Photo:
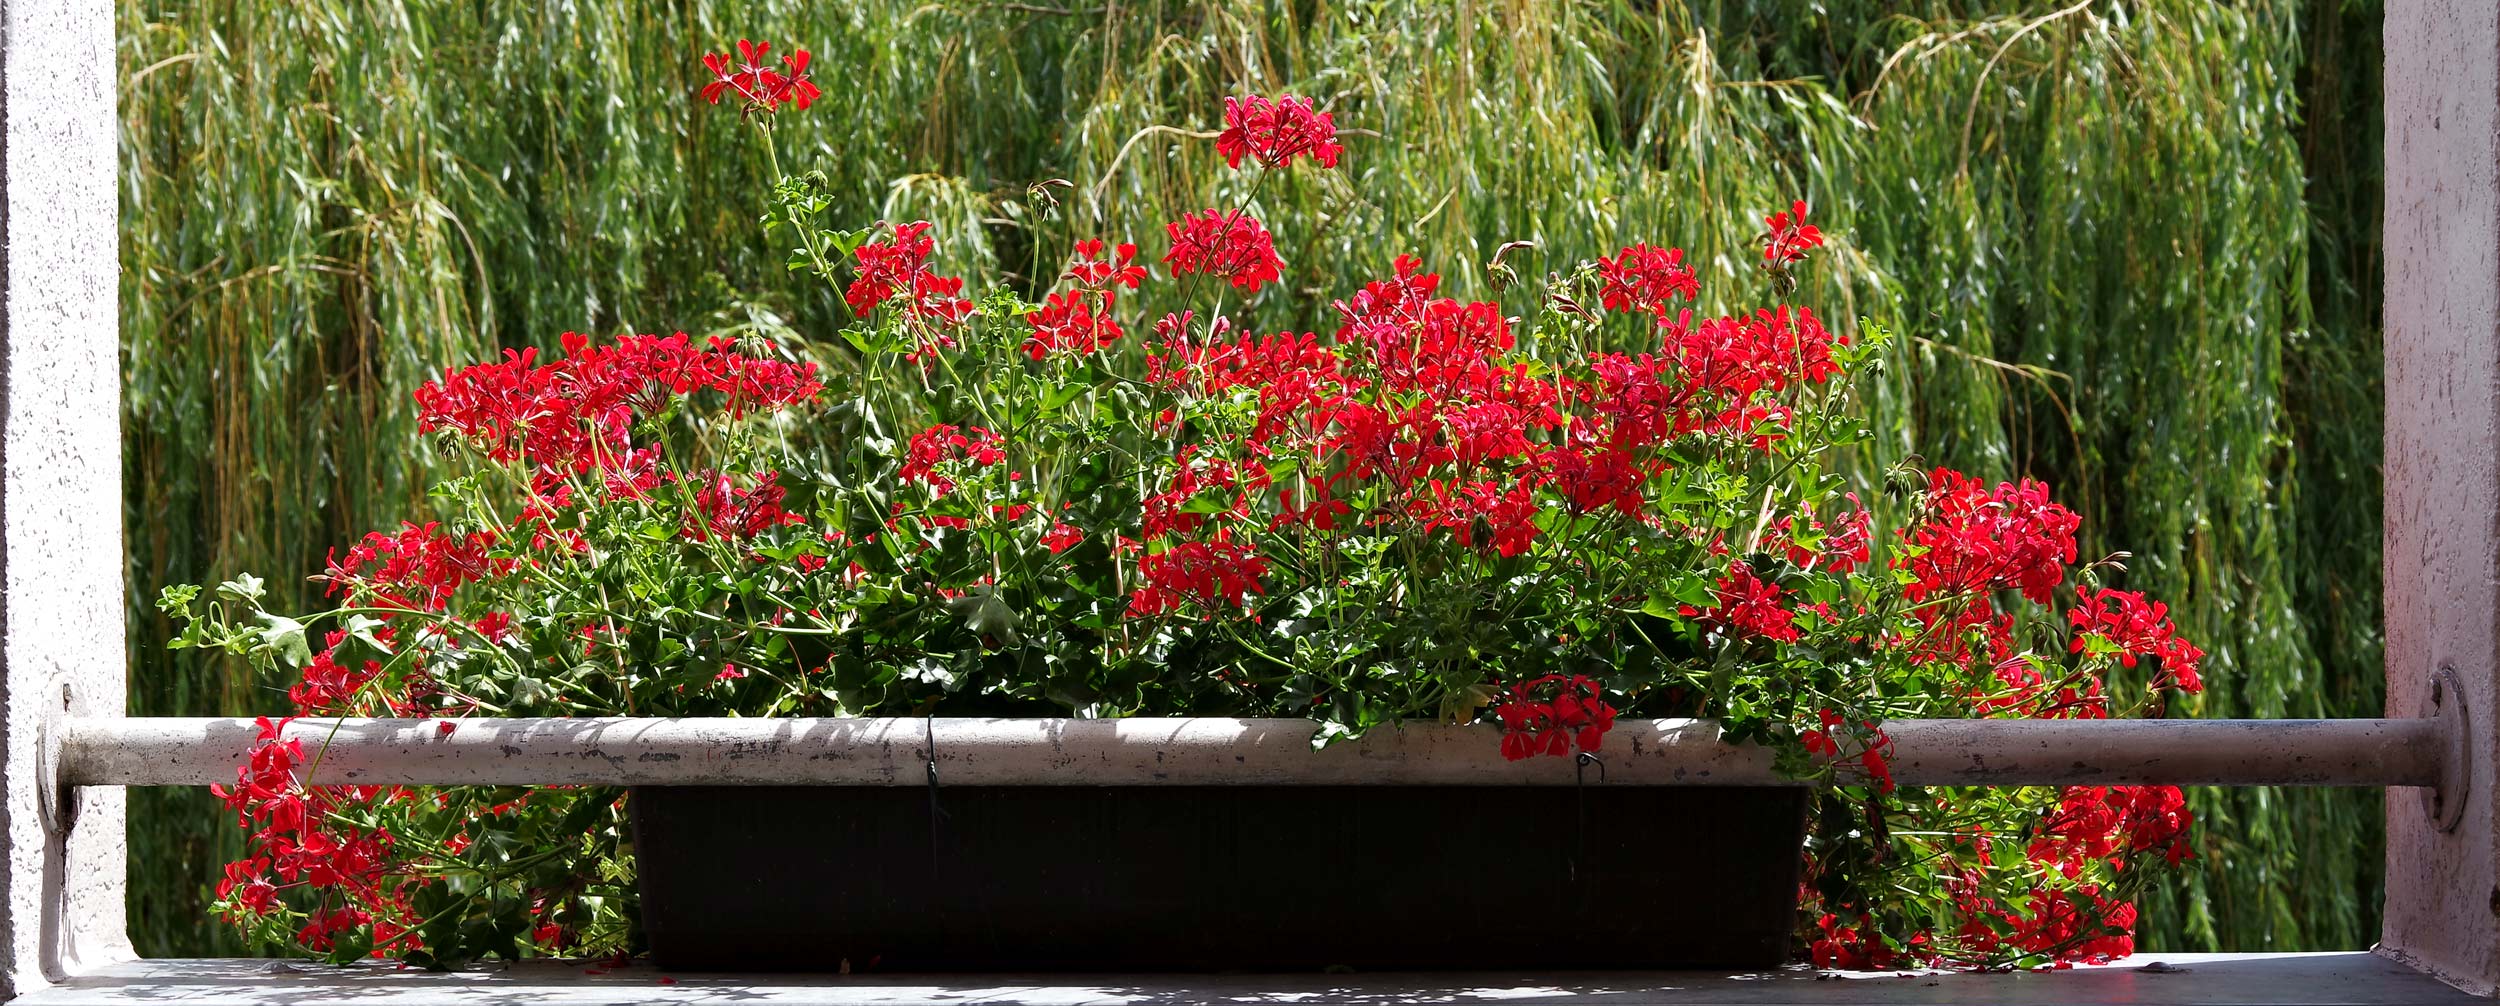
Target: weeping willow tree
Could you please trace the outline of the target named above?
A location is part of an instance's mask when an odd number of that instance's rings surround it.
[[[1286,237],[1287,280],[1247,307],[1264,327],[1317,327],[1333,299],[1413,251],[1463,296],[1494,293],[1486,262],[1508,241],[1512,269],[1557,269],[1639,239],[1682,244],[1702,266],[1706,295],[1746,290],[1748,220],[1802,196],[1839,240],[1802,302],[1883,321],[1906,336],[1876,399],[1880,457],[2044,477],[2085,514],[2091,544],[2132,549],[2126,585],[2173,598],[2181,628],[2210,649],[2202,716],[2368,715],[2379,705],[2376,10],[2328,1],[1891,2],[1816,13],[1782,1],[1149,3],[1080,10],[1002,3],[625,2],[406,5],[380,0],[125,0],[120,4],[127,512],[132,596],[245,568],[312,570],[331,545],[428,510],[429,470],[406,395],[439,368],[577,331],[765,332],[810,352],[839,353],[840,306],[782,271],[754,225],[769,168],[732,118],[693,102],[697,55],[746,34],[814,48],[826,100],[784,123],[783,160],[826,173],[840,218],[937,221],[947,268],[1024,284],[1073,239],[1160,239],[1163,207],[1241,200],[1207,137],[1224,94],[1289,91],[1319,96],[1348,130],[1348,171],[1298,174],[1256,194],[1257,212]],[[2195,793],[2206,864],[2148,905],[2142,943],[2179,949],[2359,947],[2376,932],[2378,794],[2244,790]],[[144,792],[132,818],[134,938],[152,955],[234,952],[197,920],[232,831],[204,793]],[[133,603],[132,710],[141,715],[237,714],[281,707],[278,684],[162,649],[167,625]]]

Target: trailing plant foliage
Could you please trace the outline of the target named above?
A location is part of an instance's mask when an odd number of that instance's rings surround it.
[[[1944,468],[1895,467],[1878,508],[1849,489],[1842,463],[1870,438],[1855,375],[1891,348],[1883,328],[1837,329],[1787,301],[1721,316],[1696,313],[1702,284],[1682,249],[1641,243],[1462,302],[1412,256],[1335,302],[1328,335],[1264,327],[1261,293],[1286,267],[1254,208],[1258,192],[1344,156],[1333,115],[1299,97],[1227,99],[1214,147],[1242,174],[1167,226],[1159,274],[1133,244],[1079,239],[1040,298],[943,275],[930,222],[834,229],[806,177],[781,179],[764,220],[792,270],[816,276],[850,309],[832,381],[764,338],[566,335],[552,360],[529,350],[443,373],[414,396],[454,475],[435,489],[449,516],[366,534],[319,575],[338,604],[307,616],[280,613],[253,578],[163,592],[179,648],[214,647],[293,679],[295,714],[426,717],[451,734],[471,715],[1213,715],[1310,717],[1319,746],[1417,720],[1482,721],[1507,757],[1604,759],[1618,717],[1715,716],[1731,740],[1772,745],[1785,772],[1836,784],[1808,838],[1799,946],[1826,967],[2062,965],[2131,953],[2136,893],[2191,854],[2184,797],[2172,787],[1940,791],[1895,786],[1883,723],[1899,717],[2163,715],[2170,696],[2201,692],[2203,650],[2179,636],[2164,604],[2098,582],[2119,556],[2078,565],[2077,517],[2035,480],[1993,483]],[[437,965],[546,952],[604,955],[638,949],[624,799],[602,788],[426,791],[306,784],[322,753],[269,721],[224,801],[251,844],[224,872],[216,910],[262,942],[346,960],[369,954]],[[706,59],[705,101],[734,105],[760,144],[818,96],[807,52],[745,42]],[[1751,275],[1776,299],[1794,291],[1826,238],[1799,200],[1765,216]],[[1178,286],[1181,308],[1149,323],[1122,304],[1148,285]]]
[[[2376,9],[2369,3],[1850,4],[1725,3],[1272,7],[1173,2],[1054,13],[1008,4],[751,5],[621,3],[420,5],[244,0],[121,3],[129,547],[135,586],[239,569],[317,569],[329,544],[449,502],[425,491],[448,475],[419,444],[405,396],[449,361],[492,357],[505,345],[557,348],[553,333],[646,331],[661,319],[838,363],[847,305],[805,273],[773,277],[785,248],[753,240],[754,193],[784,173],[726,117],[690,114],[695,81],[647,69],[693,63],[692,43],[765,19],[822,42],[812,72],[839,81],[775,141],[828,220],[934,220],[935,256],[969,283],[1044,301],[1055,256],[1086,235],[1127,235],[1160,248],[1166,210],[1218,203],[1220,97],[1247,89],[1314,94],[1344,123],[1345,168],[1280,178],[1254,201],[1283,265],[1256,305],[1263,326],[1332,332],[1334,300],[1386,273],[1376,249],[1414,249],[1462,302],[1660,236],[1682,240],[1708,316],[1745,307],[1759,213],[1805,193],[1839,236],[1794,299],[1899,330],[1898,350],[1857,380],[1875,436],[1853,478],[1862,495],[1916,442],[1928,460],[1996,478],[2045,477],[2083,517],[2082,549],[2137,551],[2124,585],[2169,596],[2181,627],[2210,648],[2217,686],[2191,703],[2209,716],[2377,713]],[[2180,873],[2147,900],[2145,938],[2174,948],[2351,947],[2376,933],[2376,794],[2264,790],[2197,792],[2200,856],[2230,868]],[[133,937],[156,956],[231,952],[219,929],[192,924],[210,893],[202,874],[239,850],[200,794],[134,792]],[[270,708],[295,677],[256,681],[245,665],[163,650],[173,625],[133,597],[133,711],[208,715]],[[1150,283],[1120,301],[1130,320],[1181,310],[1180,284]],[[303,607],[305,584],[265,584],[279,609]]]

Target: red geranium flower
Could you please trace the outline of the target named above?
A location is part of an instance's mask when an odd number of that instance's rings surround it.
[[[1792,564],[1805,568],[1819,568],[1835,573],[1845,573],[1871,560],[1871,515],[1851,492],[1846,497],[1855,508],[1828,525],[1812,512],[1802,515],[1802,523],[1819,542],[1813,548],[1799,544],[1793,536],[1794,529],[1799,526],[1800,518],[1782,517],[1764,539],[1764,549],[1770,551],[1785,550]]]
[[[1092,290],[1106,290],[1114,286],[1124,286],[1132,291],[1138,288],[1147,275],[1147,269],[1134,263],[1139,250],[1134,243],[1124,243],[1115,248],[1116,259],[1104,257],[1105,242],[1099,239],[1089,239],[1075,245],[1076,258],[1064,275],[1080,287]]]
[[[2015,588],[2034,603],[2047,603],[2064,576],[2065,564],[2075,560],[2079,516],[2049,499],[2047,487],[2032,478],[1993,487],[1958,472],[1939,468],[1932,473],[1928,501],[1932,516],[1905,534],[1906,543],[1921,550],[1906,561],[1914,579],[1904,589],[1910,601]]]
[[[1689,605],[1680,606],[1680,613],[1741,636],[1757,637],[1780,642],[1796,642],[1800,637],[1791,611],[1781,605],[1782,589],[1775,584],[1759,580],[1749,563],[1740,560],[1732,564],[1727,575],[1719,579],[1713,591],[1719,606],[1706,610]]]
[[[1845,719],[1833,710],[1825,709],[1818,712],[1821,728],[1804,730],[1801,736],[1802,743],[1809,753],[1822,758],[1835,758],[1839,752],[1839,746],[1832,734],[1833,729],[1845,727]]]
[[[1042,309],[1026,314],[1033,331],[1021,348],[1037,362],[1055,351],[1083,353],[1106,348],[1123,336],[1124,330],[1112,316],[1118,287],[1136,290],[1146,275],[1146,268],[1135,264],[1137,246],[1125,243],[1117,247],[1115,259],[1104,258],[1104,242],[1095,238],[1076,245],[1076,258],[1064,276],[1076,284],[1077,289],[1048,295]]]
[[[2177,636],[2175,626],[2168,616],[2166,603],[2148,600],[2139,592],[2078,588],[2076,606],[2067,613],[2075,633],[2070,644],[2070,652],[2085,653],[2094,637],[2115,648],[2123,666],[2133,668],[2144,655],[2158,659],[2160,675],[2153,683],[2154,687],[2174,686],[2189,693],[2202,691],[2199,669],[2204,650]]]
[[[1237,609],[1243,606],[1247,594],[1264,594],[1260,581],[1269,566],[1253,545],[1232,539],[1230,531],[1219,531],[1213,540],[1185,542],[1161,552],[1140,556],[1138,568],[1143,584],[1132,593],[1130,616],[1149,616],[1176,611],[1184,601],[1193,602],[1203,610],[1213,611],[1220,603]]]
[[[1110,291],[1077,290],[1050,294],[1042,308],[1026,315],[1031,331],[1021,348],[1032,359],[1037,361],[1054,352],[1086,353],[1110,346],[1124,335],[1124,329],[1110,316],[1115,294]]]
[[[1458,482],[1430,481],[1431,496],[1418,494],[1410,508],[1425,528],[1451,530],[1462,545],[1476,546],[1482,534],[1482,544],[1509,558],[1529,550],[1538,532],[1534,519],[1542,510],[1536,498],[1537,483],[1532,472],[1506,487],[1489,480]]]
[[[1883,970],[1892,967],[1895,954],[1867,918],[1861,917],[1859,926],[1841,926],[1836,915],[1826,912],[1819,919],[1817,924],[1823,935],[1810,944],[1810,954],[1816,966],[1827,969],[1854,970]]]
[[[1599,257],[1598,272],[1602,282],[1601,301],[1608,310],[1630,310],[1650,312],[1664,322],[1669,300],[1679,297],[1688,302],[1698,297],[1698,281],[1694,272],[1683,263],[1684,251],[1679,248],[1661,248],[1642,243],[1622,248],[1614,258]]]
[[[1523,760],[1541,754],[1564,757],[1579,752],[1596,752],[1616,721],[1617,709],[1604,701],[1601,687],[1594,679],[1580,675],[1551,674],[1513,685],[1506,700],[1494,708],[1495,716],[1503,728],[1502,751],[1507,760]]]
[[[938,424],[926,428],[913,435],[908,444],[905,460],[896,476],[905,482],[917,481],[928,484],[936,495],[942,496],[954,490],[955,482],[940,470],[940,466],[957,461],[968,461],[981,466],[995,465],[1006,459],[998,437],[986,429],[975,427],[960,429],[954,425]]]
[[[1315,109],[1307,99],[1288,95],[1273,100],[1256,95],[1225,98],[1224,118],[1227,127],[1218,138],[1218,149],[1232,168],[1239,168],[1245,155],[1267,168],[1283,167],[1297,156],[1308,156],[1323,168],[1334,168],[1343,147],[1335,142],[1336,130],[1331,114]]]
[[[734,63],[728,53],[708,53],[702,58],[706,69],[714,78],[701,89],[702,99],[715,105],[734,91],[746,107],[767,112],[775,111],[785,103],[805,111],[821,93],[806,73],[812,55],[807,49],[795,49],[775,67],[770,60],[772,44],[741,39],[737,44],[738,56]]]
[[[1766,220],[1769,230],[1764,251],[1765,261],[1773,265],[1783,265],[1803,260],[1808,250],[1822,246],[1823,240],[1819,228],[1806,222],[1808,204],[1803,200],[1796,200],[1789,212],[1771,214]]]
[[[1246,292],[1256,292],[1263,284],[1281,279],[1282,262],[1275,253],[1272,234],[1259,222],[1242,211],[1225,212],[1212,209],[1185,214],[1183,220],[1166,224],[1172,247],[1162,261],[1176,274],[1204,274],[1224,278]]]
[[[707,388],[727,394],[733,414],[752,408],[780,408],[809,399],[820,389],[813,363],[798,365],[736,353],[734,341],[715,339],[706,346],[693,345],[685,334],[624,336],[605,346],[573,332],[563,334],[564,358],[541,365],[535,349],[507,353],[505,361],[446,371],[441,380],[427,382],[415,391],[421,432],[447,431],[470,439],[496,461],[527,460],[542,469],[566,473],[629,469],[635,460],[626,438],[635,418],[665,409],[669,397]],[[554,494],[560,484],[541,489]]]
[[[927,272],[926,263],[934,249],[934,240],[927,233],[934,227],[927,220],[892,226],[890,240],[865,242],[854,251],[858,274],[845,292],[845,300],[855,314],[864,314],[904,289],[908,289]]]

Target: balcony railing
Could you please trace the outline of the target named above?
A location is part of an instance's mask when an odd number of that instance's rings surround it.
[[[1313,750],[1314,723],[1285,719],[519,718],[513,719],[296,719],[284,736],[303,742],[311,784],[927,785],[932,775],[950,785],[1262,785],[1787,785],[1767,748],[1723,742],[1718,724],[1707,720],[1623,720],[1606,738],[1601,772],[1583,772],[1567,759],[1504,760],[1494,726],[1421,724],[1376,729],[1360,739]],[[2103,785],[2281,785],[2459,787],[2447,769],[2463,741],[2459,714],[2403,719],[2272,720],[1911,720],[1886,723],[1891,771],[1901,784],[1942,786]],[[253,719],[73,719],[64,724],[58,757],[61,784],[175,786],[230,782],[260,730]]]
[[[1600,772],[1566,759],[1504,760],[1495,727],[1411,723],[1314,750],[1314,723],[1277,719],[651,718],[294,719],[281,736],[303,743],[307,784],[860,785],[1790,785],[1765,747],[1727,743],[1713,720],[1622,720],[1608,736]],[[726,999],[767,1004],[1152,1002],[1229,1001],[1781,1002],[1798,1004],[1983,1000],[2002,1003],[2241,1002],[2479,1002],[2382,956],[2359,953],[2140,955],[2121,964],[2036,975],[1821,974],[1794,968],[1761,973],[1174,976],[667,975],[648,966],[535,961],[448,976],[378,965],[333,970],[233,961],[142,961],[98,967],[20,1000],[33,1005],[178,1001],[269,1004],[333,999],[380,1003],[692,1003]],[[2388,719],[2151,721],[1913,720],[1886,723],[1894,775],[1901,784],[1961,786],[2105,784],[2333,785],[2419,788],[2428,812],[2463,806],[2469,724],[2445,676],[2425,717]],[[263,728],[247,719],[68,718],[46,753],[58,786],[184,786],[229,781]]]

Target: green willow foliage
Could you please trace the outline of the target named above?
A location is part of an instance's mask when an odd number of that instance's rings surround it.
[[[1746,287],[1748,221],[1803,195],[1836,241],[1805,302],[1903,332],[1875,405],[1889,463],[1916,442],[1928,460],[1991,477],[2037,474],[2086,515],[2086,538],[2135,546],[2125,585],[2174,599],[2182,631],[2212,650],[2200,716],[2364,715],[2379,709],[2376,5],[2320,0],[2034,3],[1574,2],[1118,3],[1086,9],[957,0],[401,4],[376,0],[121,0],[124,316],[130,596],[248,568],[313,570],[329,546],[428,509],[429,471],[406,395],[437,368],[576,331],[770,332],[843,370],[842,307],[752,238],[770,168],[730,115],[694,104],[698,53],[750,34],[813,47],[826,97],[779,132],[783,164],[825,172],[838,221],[935,220],[943,269],[1020,283],[1082,236],[1164,243],[1149,207],[1239,199],[1210,141],[1226,93],[1295,91],[1320,98],[1348,131],[1348,170],[1278,180],[1255,207],[1288,245],[1286,282],[1252,304],[1261,327],[1317,326],[1333,300],[1412,250],[1466,297],[1490,291],[1496,251],[1515,273],[1558,269],[1640,239],[1684,245],[1704,275],[1704,310]],[[2376,934],[2378,794],[2245,789],[2195,793],[2205,864],[2146,906],[2143,945],[2183,949],[2353,947]],[[231,832],[203,792],[135,795],[133,936],[152,955],[233,952],[200,911]],[[142,603],[132,606],[132,710],[155,715],[267,712],[285,701],[269,681],[161,648],[170,627]]]

